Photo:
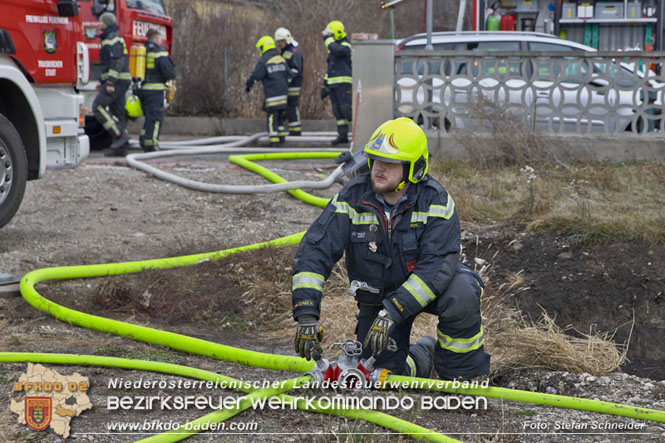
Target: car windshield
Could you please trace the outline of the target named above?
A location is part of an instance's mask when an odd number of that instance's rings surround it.
[[[162,15],[166,15],[166,11],[162,0],[127,0],[127,7],[154,13]]]

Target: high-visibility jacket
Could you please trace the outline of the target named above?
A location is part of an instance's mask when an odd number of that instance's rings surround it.
[[[348,84],[349,86],[352,82],[352,48],[346,37],[336,41],[333,36],[324,36],[324,43],[328,50],[327,65],[327,73],[324,82],[329,88],[334,88],[340,85]]]
[[[299,48],[292,45],[293,44],[288,44],[281,50],[281,55],[285,60],[293,76],[289,83],[289,88],[296,87],[301,87],[303,78],[303,67],[304,61],[302,53]]]
[[[131,77],[129,71],[129,57],[126,45],[123,37],[118,34],[118,24],[111,24],[106,27],[100,36],[101,40],[101,45],[99,53],[100,61],[102,68],[101,77],[101,81],[110,85],[114,85],[117,81],[131,81]]]
[[[358,303],[384,307],[398,322],[420,312],[444,292],[461,264],[458,260],[461,242],[459,221],[454,202],[442,185],[428,175],[419,184],[410,183],[403,198],[394,209],[390,221],[386,216],[383,205],[370,185],[369,173],[354,178],[331,200],[318,218],[314,221],[301,241],[294,262],[292,297],[294,318],[307,313],[319,317],[324,283],[329,276],[333,266],[345,252],[346,267],[351,288]]]
[[[266,51],[261,57],[252,73],[246,82],[246,86],[251,87],[256,82],[261,81],[264,89],[265,97],[265,104],[264,106],[266,110],[275,110],[286,109],[287,105],[288,82],[292,75],[288,67],[284,58],[273,48]]]
[[[168,53],[161,48],[155,43],[150,41],[145,44],[146,48],[146,64],[145,79],[141,85],[141,89],[146,90],[165,90],[167,81],[172,80],[176,78],[176,70],[175,65]]]

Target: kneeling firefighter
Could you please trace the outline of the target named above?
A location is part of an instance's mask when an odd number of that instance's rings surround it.
[[[353,178],[328,204],[303,237],[294,260],[292,293],[293,315],[297,321],[295,348],[299,355],[308,359],[321,350],[319,321],[324,283],[336,262],[344,255],[351,293],[355,297],[358,308],[356,331],[358,341],[364,342],[362,357],[378,356],[374,366],[387,369],[398,375],[430,377],[432,365],[442,379],[468,379],[488,373],[490,357],[484,351],[484,336],[481,322],[480,303],[484,286],[478,274],[459,261],[461,237],[459,221],[454,202],[444,187],[428,174],[427,139],[422,129],[410,119],[400,118],[382,123],[363,149],[371,171]],[[414,318],[424,312],[438,316],[437,339],[427,335],[410,346],[409,338]],[[397,349],[387,346],[390,339],[396,341]]]

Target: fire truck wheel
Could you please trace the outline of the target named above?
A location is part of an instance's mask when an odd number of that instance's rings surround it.
[[[2,115],[0,115],[0,228],[8,223],[17,211],[22,201],[26,185],[27,177],[27,160],[24,145],[18,133],[10,121]]]
[[[103,150],[109,148],[113,140],[113,138],[93,116],[86,116],[85,123],[85,134],[89,136],[90,148],[92,150]]]

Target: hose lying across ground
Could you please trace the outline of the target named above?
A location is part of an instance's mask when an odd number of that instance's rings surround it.
[[[234,254],[265,247],[283,247],[298,244],[305,232],[301,232],[267,242],[214,252],[177,257],[130,262],[39,269],[25,275],[20,284],[21,293],[28,303],[62,321],[79,326],[173,349],[249,366],[278,370],[292,370],[304,372],[313,368],[313,363],[302,358],[264,353],[240,349],[183,335],[96,316],[61,306],[42,297],[35,288],[38,283],[53,280],[85,278],[135,273],[148,269],[167,269],[184,266],[192,266],[204,260],[218,260]],[[590,411],[665,423],[665,411],[571,397],[493,387],[479,388],[451,387],[433,380],[391,375],[388,382],[401,383],[412,388],[457,394],[481,396]],[[195,368],[164,363],[94,356],[2,352],[0,358],[1,362],[35,362],[56,364],[85,365],[154,371],[203,380],[234,380],[224,376]],[[334,408],[319,401],[313,408],[299,401],[297,408],[365,420],[424,441],[457,441],[435,432],[376,411],[361,409]],[[292,400],[283,393],[297,387],[311,376],[305,376],[281,382],[279,388],[243,391],[248,397],[236,408],[219,410],[198,419],[194,422],[221,422],[252,406],[252,399],[278,396],[284,403]],[[337,156],[336,152],[305,153],[301,152],[274,152],[232,157],[232,161],[264,176],[276,183],[285,184],[285,179],[251,162],[255,160],[307,158],[331,158]],[[127,157],[129,165],[137,165],[134,160],[173,155],[219,153],[218,149],[226,149],[229,145],[221,145],[213,149],[203,148],[178,149],[162,153],[136,154]],[[328,200],[292,188],[293,182],[281,188],[274,187],[270,190],[287,190],[295,196],[315,205],[324,206]],[[187,431],[184,426],[179,429],[144,440],[166,442],[181,440],[198,431]],[[185,142],[178,146],[196,146],[191,142]],[[337,175],[330,184],[342,176]],[[332,175],[339,174],[340,168]]]

